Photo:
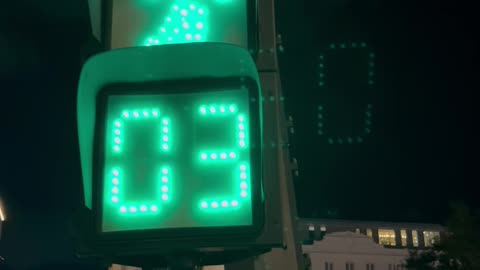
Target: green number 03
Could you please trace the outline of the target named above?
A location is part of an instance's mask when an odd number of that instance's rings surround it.
[[[242,199],[249,198],[249,165],[241,159],[241,151],[248,148],[248,125],[246,116],[240,113],[234,104],[228,105],[200,105],[197,112],[204,120],[231,121],[230,125],[235,131],[236,136],[235,141],[237,145],[222,149],[198,150],[198,157],[200,164],[215,163],[223,163],[227,166],[232,166],[233,174],[232,181],[235,181],[234,185],[238,187],[237,193],[229,197],[219,198],[206,198],[198,201],[198,208],[206,210],[212,210],[239,207]],[[120,213],[129,214],[148,214],[157,213],[163,204],[171,199],[169,195],[171,176],[175,174],[167,164],[162,164],[157,175],[158,181],[158,188],[155,200],[138,204],[129,204],[121,199],[125,191],[124,184],[132,179],[126,179],[120,165],[107,168],[110,185],[110,197],[105,199],[113,203]],[[158,137],[160,141],[160,151],[166,154],[170,153],[171,122],[169,118],[160,114],[160,109],[132,110],[123,111],[119,119],[114,120],[112,127],[113,135],[111,143],[111,150],[114,155],[118,156],[122,155],[125,142],[123,137],[125,126],[139,120],[146,120],[159,127],[160,133]]]

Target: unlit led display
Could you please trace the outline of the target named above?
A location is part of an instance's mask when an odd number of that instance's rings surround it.
[[[340,43],[331,43],[326,51],[318,56],[318,86],[324,94],[323,100],[332,100],[335,106],[330,106],[323,103],[317,106],[317,131],[318,135],[324,137],[329,144],[359,144],[364,142],[365,138],[371,134],[372,130],[372,122],[373,106],[371,98],[372,89],[375,87],[375,55],[365,42],[344,42]],[[345,77],[350,78],[345,81]],[[337,106],[341,104],[345,106]]]
[[[103,195],[101,199],[102,209],[102,232],[133,230],[172,228],[186,228],[222,226],[252,226],[251,153],[250,149],[249,100],[247,90],[229,90],[231,91],[154,95],[110,95],[107,99],[104,138]]]
[[[218,42],[234,44],[247,48],[248,42],[247,4],[246,0],[176,0],[170,1],[148,0],[112,0],[112,15],[111,48],[117,48],[139,46],[149,46],[195,42]]]

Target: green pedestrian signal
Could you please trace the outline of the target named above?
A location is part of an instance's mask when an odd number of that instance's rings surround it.
[[[81,74],[78,97],[78,122],[85,201],[93,217],[95,246],[102,247],[127,238],[135,242],[144,239],[163,239],[176,236],[193,240],[200,236],[210,236],[206,240],[193,243],[201,245],[211,245],[212,241],[223,244],[235,234],[251,244],[263,230],[264,218],[262,140],[262,109],[259,79],[255,64],[248,51],[238,46],[216,43],[191,43],[115,50],[94,56],[85,64]]]
[[[102,231],[194,227],[239,226],[251,226],[253,221],[252,216],[252,192],[260,187],[256,184],[252,185],[252,181],[259,181],[258,164],[252,164],[256,159],[251,156],[259,153],[250,144],[258,145],[258,134],[254,134],[258,123],[257,118],[250,122],[251,117],[258,118],[258,108],[251,107],[249,89],[232,86],[231,90],[220,84],[220,89],[213,87],[207,87],[201,90],[195,89],[172,92],[181,82],[176,85],[158,85],[158,89],[165,89],[169,92],[155,91],[155,86],[139,87],[143,89],[152,89],[147,93],[135,94],[130,91],[138,87],[128,86],[110,87],[100,96],[100,108],[103,119],[99,119],[101,128],[98,133],[102,134],[97,151],[102,153],[99,161],[103,164],[99,179],[103,190],[101,195],[102,223]]]
[[[147,46],[199,42],[218,42],[232,44],[247,48],[254,44],[256,29],[256,14],[255,1],[249,0],[176,0],[172,1],[132,0],[112,1],[108,2],[104,29],[106,30],[104,37],[106,43],[112,49],[139,46]]]

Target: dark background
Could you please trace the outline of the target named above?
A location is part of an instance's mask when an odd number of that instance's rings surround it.
[[[298,160],[300,176],[295,179],[298,212],[301,217],[309,217],[443,223],[448,211],[448,205],[453,201],[465,201],[473,207],[479,207],[478,196],[473,184],[478,175],[474,170],[478,145],[473,130],[476,111],[473,94],[478,85],[474,78],[478,75],[478,42],[473,32],[474,16],[467,2],[399,1],[332,1],[292,4],[288,10],[280,6],[277,19],[285,51],[280,57],[283,85],[287,100],[287,110],[294,119],[295,133],[292,137],[292,155]],[[358,121],[353,115],[364,114],[366,101],[373,104],[372,134],[365,137],[364,143],[355,145],[328,144],[327,137],[317,135],[317,105],[324,104],[324,132],[344,134],[337,129],[359,128],[345,125],[349,120]],[[329,50],[329,45],[365,41],[368,45],[368,52],[375,52],[375,86],[370,90],[366,84],[358,84],[358,72],[362,72],[363,82],[367,81],[367,61],[361,59],[362,53],[351,54],[352,50],[346,49]],[[318,57],[321,53],[325,56],[326,81],[323,90],[318,85]],[[341,76],[338,70],[343,70],[345,76]]]
[[[478,161],[478,139],[473,129],[477,110],[473,93],[478,89],[478,43],[474,27],[478,22],[473,3],[465,1],[355,1],[351,0],[303,1],[279,0],[277,4],[277,24],[286,51],[280,56],[287,111],[294,117],[296,134],[292,137],[292,154],[299,162],[300,176],[295,179],[298,212],[301,217],[326,217],[369,220],[434,222],[444,222],[450,200],[463,200],[473,207],[480,207],[475,184],[479,174],[474,168]],[[86,1],[74,0],[27,1],[18,0],[0,3],[0,112],[1,130],[0,195],[5,203],[8,221],[5,225],[3,238],[0,242],[0,252],[11,264],[19,267],[51,262],[74,262],[71,244],[66,234],[68,215],[82,204],[80,167],[76,129],[76,88],[83,59],[96,49],[91,39]],[[376,54],[376,80],[374,100],[373,133],[365,143],[354,147],[327,144],[316,135],[316,107],[318,102],[332,103],[335,96],[318,90],[316,58],[328,44],[344,40],[365,40]],[[342,115],[338,113],[329,117],[331,122]]]

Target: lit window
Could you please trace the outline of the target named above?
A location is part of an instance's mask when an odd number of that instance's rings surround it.
[[[326,226],[323,226],[323,224],[320,228],[321,231],[324,232],[326,231]]]
[[[388,229],[380,229],[378,230],[379,240],[379,244],[385,245],[388,246],[394,246],[396,245],[395,232],[394,230]]]
[[[412,237],[413,245],[414,247],[418,247],[419,246],[418,239],[418,234],[416,230],[412,230]]]
[[[308,230],[311,231],[315,231],[315,226],[313,225],[309,225]]]
[[[360,229],[358,228],[356,228],[355,231],[357,234],[360,234]]]
[[[403,247],[406,247],[407,245],[407,233],[405,229],[401,229],[403,230],[400,230],[401,236],[401,243]]]
[[[423,232],[424,238],[425,247],[430,247],[439,242],[440,236],[439,232],[431,231],[425,231]]]
[[[367,227],[366,234],[367,236],[371,238],[373,237],[372,229],[368,228]]]

